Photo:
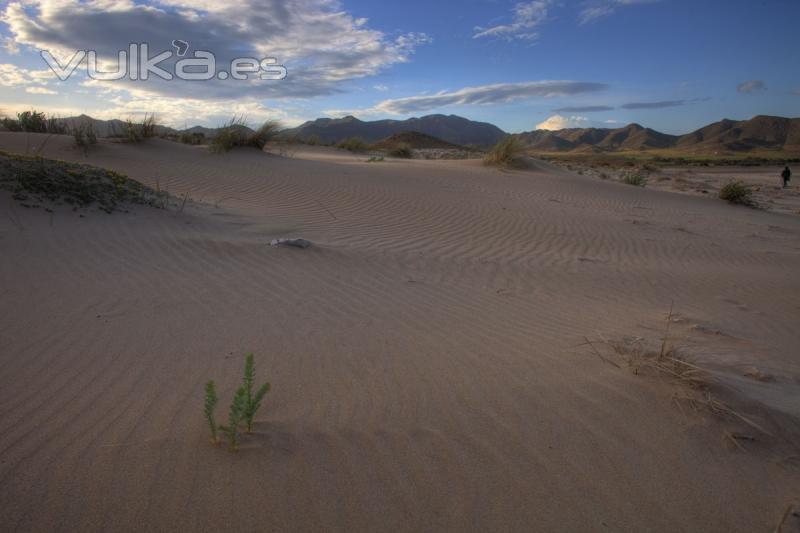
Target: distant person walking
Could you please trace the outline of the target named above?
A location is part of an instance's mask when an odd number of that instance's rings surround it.
[[[788,185],[792,174],[788,166],[786,166],[781,175],[783,180],[783,188],[786,188]]]

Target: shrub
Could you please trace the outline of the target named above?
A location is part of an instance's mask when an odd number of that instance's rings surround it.
[[[752,198],[753,190],[741,181],[732,181],[723,186],[719,193],[719,198],[733,204],[744,205],[752,207],[756,205]]]
[[[124,137],[128,142],[137,143],[141,142],[146,139],[154,137],[156,133],[156,127],[157,125],[155,115],[146,113],[141,122],[134,122],[128,118],[124,127]]]
[[[308,137],[305,141],[307,145],[314,146],[321,144],[320,137],[316,134],[312,134],[312,135]]]
[[[621,180],[622,183],[634,186],[644,187],[647,183],[647,179],[644,175],[636,173],[628,173],[623,176]]]
[[[205,134],[201,132],[192,132],[194,133],[182,132],[178,138],[179,142],[184,144],[195,145],[200,145],[205,144],[206,141]]]
[[[352,138],[347,138],[340,141],[336,144],[336,148],[347,150],[354,153],[364,152],[368,149],[368,145],[366,141],[359,137],[350,137]]]
[[[262,401],[265,395],[270,389],[270,383],[264,383],[254,394],[253,389],[255,378],[255,371],[254,356],[252,353],[247,355],[245,365],[243,382],[246,392],[246,397],[244,413],[244,418],[247,433],[251,433],[253,421],[255,414],[260,407]]]
[[[34,133],[47,133],[47,120],[44,113],[33,110],[31,111],[26,111],[18,114],[18,121],[22,131]]]
[[[13,119],[5,117],[0,121],[0,124],[4,130],[11,132],[21,132],[22,128],[18,120]]]
[[[78,124],[73,127],[71,132],[75,140],[76,145],[86,152],[91,144],[92,145],[97,144],[97,137],[92,124],[90,121],[84,124]]]
[[[215,382],[211,380],[206,383],[205,389],[204,408],[204,412],[211,434],[211,440],[213,444],[218,445],[219,443],[217,428],[217,425],[215,421],[214,413],[218,400],[216,392]]]
[[[248,135],[246,123],[244,117],[234,116],[226,123],[218,129],[216,134],[210,141],[211,151],[218,153],[226,152],[237,146],[243,146],[247,144]]]
[[[220,426],[219,428],[226,436],[229,442],[229,450],[236,451],[239,445],[241,435],[239,429],[245,414],[246,402],[246,388],[243,386],[237,389],[229,410],[228,423],[226,426]]]
[[[262,150],[266,144],[276,138],[282,127],[280,122],[275,120],[268,120],[263,123],[256,131],[251,134],[247,143]]]
[[[512,136],[507,136],[496,143],[484,157],[484,163],[488,165],[505,167],[512,166],[518,162],[520,157],[524,154],[525,148],[521,141],[516,137]]]
[[[393,147],[388,153],[390,156],[400,158],[413,158],[413,152],[410,144],[404,142],[400,142]]]

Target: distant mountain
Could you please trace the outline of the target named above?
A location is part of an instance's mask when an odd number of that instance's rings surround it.
[[[698,154],[747,152],[760,150],[800,152],[800,118],[787,118],[767,116],[757,116],[745,121],[723,120],[682,136],[667,135],[634,123],[618,129],[588,128],[567,129],[556,131],[537,130],[516,135],[530,150],[542,152],[598,152],[636,151],[674,148],[684,152]]]
[[[473,121],[454,115],[430,115],[422,117],[405,120],[392,120],[362,121],[352,116],[336,119],[323,118],[307,122],[298,127],[283,131],[285,136],[306,140],[316,135],[322,143],[334,143],[349,137],[360,137],[372,143],[403,132],[419,132],[456,145],[492,145],[508,134],[492,124]]]
[[[432,136],[417,132],[402,132],[390,136],[374,144],[372,148],[379,149],[390,149],[401,143],[407,144],[413,149],[462,149],[462,147],[442,140]]]
[[[94,130],[98,137],[112,137],[124,135],[127,122],[119,119],[104,120],[96,119],[84,114],[79,116],[60,119],[70,130],[76,126],[91,123]],[[205,137],[210,138],[214,137],[220,128],[209,128],[201,126],[196,126],[184,129],[176,129],[166,126],[160,125],[156,125],[156,131],[157,135],[178,135],[182,133],[202,133]],[[237,126],[247,132],[252,133],[252,129],[246,126]]]

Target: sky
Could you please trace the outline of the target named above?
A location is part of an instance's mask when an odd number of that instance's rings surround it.
[[[724,118],[745,119],[761,114],[800,117],[800,0],[534,0],[521,2],[496,0],[425,1],[325,0],[246,0],[232,3],[215,0],[25,0],[0,3],[0,112],[10,115],[33,107],[61,117],[87,114],[97,118],[135,118],[154,112],[160,122],[175,127],[220,125],[237,113],[253,123],[275,118],[290,127],[320,117],[355,116],[363,120],[400,119],[437,113],[458,115],[495,124],[508,132],[575,127],[618,127],[634,122],[671,134],[685,133]],[[120,51],[129,52],[131,43],[147,43],[150,58],[162,52],[172,56],[157,64],[174,78],[131,79],[130,67],[115,78]],[[203,52],[213,54],[215,66],[184,66],[185,73],[209,72],[210,79],[178,80],[178,64]],[[62,81],[44,59],[43,50],[56,68],[74,61],[75,70]]]

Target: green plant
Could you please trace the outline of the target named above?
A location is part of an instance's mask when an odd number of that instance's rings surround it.
[[[634,186],[644,187],[647,183],[647,179],[644,175],[636,173],[626,173],[621,180],[622,183]]]
[[[371,163],[378,162],[382,162],[384,161],[384,157],[382,156],[372,156],[365,162]]]
[[[488,165],[506,167],[512,166],[517,163],[525,151],[525,147],[517,137],[513,136],[507,136],[496,143],[484,157],[484,164]]]
[[[252,433],[253,420],[256,413],[259,408],[264,397],[271,387],[268,382],[263,384],[254,394],[253,389],[255,378],[255,370],[254,355],[251,353],[246,356],[244,375],[244,386],[246,390],[246,399],[244,417],[247,433]]]
[[[97,137],[91,122],[86,122],[88,123],[74,125],[71,132],[75,140],[76,145],[85,152],[87,151],[89,146],[92,145],[97,144]]]
[[[413,152],[410,144],[404,142],[400,142],[393,147],[388,153],[390,156],[400,158],[412,158]]]
[[[237,389],[230,407],[228,419],[228,425],[218,427],[226,436],[229,442],[229,449],[232,451],[237,451],[241,437],[239,429],[245,415],[247,393],[246,388],[243,386]]]
[[[754,207],[755,203],[752,198],[753,190],[741,181],[732,181],[723,186],[719,193],[719,198],[728,201],[729,203]]]
[[[313,134],[307,138],[305,142],[307,145],[314,146],[321,144],[320,138],[317,134]]]
[[[211,432],[211,440],[213,444],[218,445],[219,441],[216,421],[215,420],[214,413],[218,400],[216,392],[215,382],[211,380],[206,383],[205,389],[204,408],[204,413]]]
[[[355,153],[364,152],[368,149],[368,145],[366,141],[359,137],[350,137],[352,138],[347,138],[340,141],[335,146],[340,149],[344,149]]]
[[[12,119],[13,118],[4,117],[0,122],[0,126],[5,130],[11,132],[21,132],[22,128],[18,120]]]

